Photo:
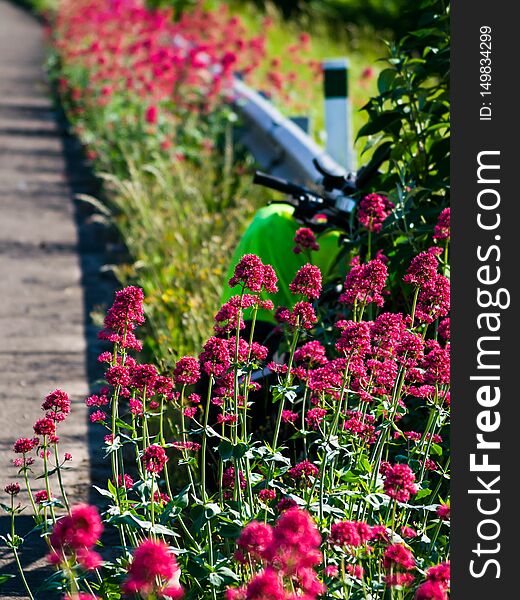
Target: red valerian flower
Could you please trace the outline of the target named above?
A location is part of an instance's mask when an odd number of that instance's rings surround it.
[[[136,364],[129,369],[130,377],[130,387],[140,390],[146,389],[149,395],[153,394],[158,376],[157,370],[155,366],[150,364]]]
[[[107,312],[104,322],[105,329],[98,335],[102,339],[109,339],[115,342],[121,343],[125,342],[124,336],[129,334],[138,325],[143,324],[145,320],[143,308],[144,294],[142,289],[134,286],[128,286],[116,292],[114,302]],[[115,334],[115,338],[112,337],[111,333]]]
[[[293,467],[286,472],[292,479],[297,480],[307,479],[310,477],[316,477],[319,471],[318,467],[313,464],[307,460],[304,460]]]
[[[424,383],[432,385],[442,385],[449,384],[450,380],[450,345],[448,344],[446,348],[441,348],[439,344],[434,340],[428,340],[426,345],[429,350],[419,365],[425,370],[424,377]]]
[[[54,564],[59,564],[67,560],[70,555],[74,555],[82,567],[87,570],[97,569],[101,565],[102,560],[98,553],[91,549],[99,539],[103,529],[102,523],[96,508],[86,504],[80,504],[72,507],[70,514],[59,519],[55,524],[49,539],[52,549],[47,559]],[[43,501],[43,496],[39,501]]]
[[[369,231],[377,233],[381,231],[384,222],[396,206],[385,196],[373,193],[364,197],[359,204],[358,218],[361,225]]]
[[[36,503],[39,504],[43,502],[46,502],[49,498],[46,490],[39,490],[41,491],[36,491],[34,494],[34,498]]]
[[[56,389],[51,393],[46,396],[42,405],[42,410],[47,411],[46,416],[53,419],[58,422],[63,421],[70,412],[71,403],[68,394],[60,389]]]
[[[371,538],[371,528],[365,522],[347,521],[343,521],[332,524],[331,531],[329,537],[329,541],[336,546],[348,546],[355,547],[360,546],[368,542]]]
[[[272,543],[273,535],[273,531],[271,526],[257,521],[253,521],[244,527],[237,541],[237,545],[240,549],[237,558],[242,562],[247,562],[248,556],[255,560],[262,560],[268,547]]]
[[[195,451],[193,452],[200,450],[201,446],[199,443],[190,441],[182,442],[178,441],[180,442],[173,442],[172,445],[175,449],[183,451]]]
[[[151,445],[146,448],[143,453],[142,459],[146,469],[148,472],[157,474],[161,472],[165,465],[168,460],[165,450],[161,446],[157,445]]]
[[[436,511],[437,514],[440,519],[445,521],[449,521],[451,516],[451,509],[449,504],[440,504]]]
[[[4,487],[4,491],[8,494],[12,496],[13,496],[17,495],[20,491],[20,485],[16,482],[14,483],[8,484]]]
[[[412,552],[402,544],[394,544],[387,547],[384,553],[383,562],[383,566],[388,570],[398,568],[409,570],[415,568],[415,561]]]
[[[158,598],[169,598],[173,600],[183,597],[183,590],[180,584],[180,577],[181,573],[175,557],[170,551],[168,546],[162,541],[149,539],[141,542],[134,551],[132,561],[128,569],[128,575],[122,589],[127,595],[140,594],[145,597],[155,593]]]
[[[407,502],[411,496],[417,493],[417,486],[415,483],[415,476],[411,468],[405,464],[397,464],[389,466],[385,473],[384,488],[385,493],[392,498],[400,502]]]
[[[271,568],[267,568],[266,570],[254,576],[247,586],[245,600],[286,600],[287,596],[282,583],[276,571]]]
[[[46,436],[55,436],[56,432],[56,425],[55,420],[47,417],[37,420],[33,427],[34,431],[37,435]]]
[[[32,438],[20,438],[13,444],[13,449],[15,453],[24,453],[24,454],[29,452],[33,449],[38,446],[40,440],[36,437]]]
[[[145,114],[145,122],[152,125],[157,123],[158,119],[158,110],[157,106],[153,105],[147,108]]]
[[[335,577],[339,574],[339,570],[337,565],[327,565],[329,566],[325,567],[323,571],[325,576],[330,577]]]
[[[120,475],[119,474],[117,482],[118,486],[124,486],[125,489],[129,490],[133,487],[134,483],[134,482],[131,476],[125,473],[124,476]]]
[[[439,583],[435,581],[427,580],[419,586],[417,590],[415,595],[414,600],[448,600],[448,595],[445,589]]]
[[[368,322],[341,321],[341,338],[336,342],[335,346],[338,351],[345,353],[345,355],[355,355],[363,357],[371,350],[371,334]]]
[[[435,242],[446,239],[450,240],[450,209],[449,207],[442,210],[438,218],[437,224],[435,225],[433,238]]]
[[[316,407],[308,410],[305,416],[305,421],[311,429],[318,430],[320,425],[328,411],[324,408]]]
[[[103,526],[96,507],[85,504],[79,504],[71,508],[70,514],[59,519],[56,523],[51,534],[50,539],[52,547],[56,549],[66,547],[75,550],[86,547],[87,548],[94,546],[99,539],[103,529]]]
[[[259,257],[253,254],[247,254],[242,257],[235,268],[233,277],[229,281],[230,288],[240,284],[250,291],[256,293],[261,292],[263,289],[269,293],[276,293],[277,289],[276,283],[277,279],[273,269],[270,265],[264,265]]]
[[[439,564],[428,569],[426,574],[428,580],[438,582],[444,589],[449,589],[450,585],[450,561]]]
[[[263,502],[267,504],[276,498],[276,491],[272,489],[261,489],[258,494],[258,498]]]
[[[437,273],[438,265],[438,255],[441,250],[435,246],[425,251],[420,253],[413,258],[406,274],[403,278],[403,282],[417,286],[423,286],[433,279]]]
[[[308,263],[299,269],[289,287],[290,291],[294,294],[304,296],[310,300],[318,299],[321,293],[322,285],[322,275],[320,269],[316,266]]]
[[[397,572],[395,573],[387,574],[385,577],[385,582],[387,586],[392,587],[400,586],[401,587],[407,587],[411,585],[415,580],[415,576],[408,572]]]
[[[434,322],[437,318],[442,317],[447,315],[450,309],[450,282],[448,278],[440,274],[436,274],[427,284],[423,286],[418,296],[415,315],[421,322],[430,323]]]
[[[362,580],[364,575],[364,570],[362,566],[358,565],[348,564],[346,568],[347,572],[352,576],[360,580]]]
[[[316,237],[312,230],[308,228],[299,228],[296,232],[294,239],[295,246],[292,251],[296,254],[300,254],[306,250],[317,251],[320,249],[320,244],[316,241]]]
[[[406,537],[412,539],[417,537],[417,532],[414,528],[407,526],[402,526],[401,529],[401,533],[402,537]]]
[[[282,513],[292,508],[298,507],[296,501],[291,498],[285,497],[280,500],[277,505],[277,510],[281,513]]]
[[[448,317],[439,322],[438,331],[440,337],[445,340],[449,340],[450,338],[450,318]]]
[[[109,404],[110,400],[106,395],[99,395],[95,394],[86,398],[85,401],[86,406],[91,407],[100,407]]]
[[[174,370],[174,378],[175,382],[184,385],[192,385],[198,382],[200,378],[200,366],[196,357],[184,356],[179,359],[176,364]]]
[[[298,413],[292,411],[287,409],[286,409],[282,411],[281,418],[284,423],[295,423],[298,418]]]
[[[384,305],[384,299],[382,295],[388,274],[387,266],[380,259],[373,259],[367,263],[354,266],[347,275],[344,284],[344,291],[340,296],[339,301],[348,305],[362,305],[374,303],[378,306]]]
[[[236,472],[234,466],[230,466],[224,471],[222,481],[222,487],[227,491],[223,494],[226,498],[230,498],[232,496],[231,491],[235,489],[237,479]],[[246,488],[247,484],[246,480],[242,471],[238,470],[238,476],[239,486],[242,490]]]
[[[294,361],[297,363],[304,363],[310,366],[322,365],[328,362],[324,346],[316,340],[314,340],[306,343],[296,350],[294,354]]]
[[[127,387],[130,383],[130,376],[129,369],[122,365],[116,365],[110,367],[105,373],[105,378],[108,383],[114,386],[120,386]]]
[[[289,318],[289,323],[292,327],[304,329],[311,329],[317,322],[316,314],[312,305],[308,302],[302,301],[295,304]]]
[[[224,374],[230,367],[231,356],[227,340],[215,337],[210,337],[204,346],[203,350],[199,356],[199,361],[204,372],[209,375],[213,375],[217,377]]]
[[[312,568],[322,562],[322,556],[319,548],[322,540],[315,523],[307,511],[296,508],[290,508],[280,516],[273,530],[273,540],[265,552],[265,557],[269,563],[287,575],[297,574],[300,569]]]
[[[96,411],[90,415],[90,419],[91,423],[103,423],[106,421],[107,417],[106,413],[100,410]]]
[[[214,330],[217,335],[222,335],[226,333],[244,329],[245,325],[242,314],[244,308],[250,308],[254,303],[244,302],[245,299],[253,298],[255,297],[248,294],[241,296],[234,296],[227,302],[221,306],[214,319],[215,321]]]

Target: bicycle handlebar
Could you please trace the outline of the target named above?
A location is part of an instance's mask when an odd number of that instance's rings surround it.
[[[256,171],[253,179],[253,183],[284,193],[286,193],[292,196],[301,196],[309,194],[310,192],[304,188],[291,183],[286,180],[258,171]]]
[[[389,158],[391,148],[389,143],[383,145],[377,149],[369,163],[362,168],[357,175],[332,172],[327,171],[316,159],[313,160],[314,166],[323,177],[321,182],[322,192],[312,191],[302,186],[296,185],[284,179],[258,171],[254,174],[253,183],[260,185],[291,196],[296,202],[288,202],[295,207],[295,215],[305,222],[312,222],[319,211],[321,213],[326,212],[331,222],[342,225],[346,223],[352,224],[352,216],[357,201],[351,196],[358,191],[362,190],[374,176],[383,162]]]

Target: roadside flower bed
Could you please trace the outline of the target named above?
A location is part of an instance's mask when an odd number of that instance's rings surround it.
[[[448,599],[449,576],[449,282],[446,276],[449,241],[449,209],[444,210],[432,234],[432,247],[412,258],[403,281],[412,306],[409,315],[386,310],[386,285],[392,266],[384,256],[354,260],[337,303],[334,327],[324,332],[318,310],[323,281],[319,269],[309,262],[296,273],[290,288],[297,301],[292,309],[277,306],[275,314],[287,348],[283,359],[271,360],[265,347],[255,341],[256,311],[276,309],[264,294],[277,290],[277,273],[253,254],[242,257],[229,283],[237,293],[215,315],[215,334],[206,341],[198,355],[180,357],[171,372],[163,373],[153,364],[139,364],[134,357],[142,348],[137,332],[144,323],[143,290],[131,286],[118,291],[99,335],[113,346],[98,357],[105,366],[106,385],[86,400],[93,421],[105,429],[105,451],[112,470],[107,489],[97,489],[107,505],[101,511],[86,505],[70,506],[60,473],[71,457],[60,453],[59,431],[66,426],[71,403],[65,391],[57,390],[46,396],[32,435],[14,442],[14,461],[28,494],[37,527],[49,547],[48,559],[58,570],[45,589],[60,589],[66,598],[219,598],[234,599],[393,598],[435,600]],[[381,216],[382,199],[371,197],[364,202],[365,226],[376,233]],[[19,484],[9,484],[14,533],[6,541],[17,557],[22,540],[14,532]],[[263,430],[252,427],[255,408],[263,390],[270,400]],[[103,528],[116,528],[122,544],[107,551],[99,542]],[[312,254],[312,236],[299,232],[294,242]],[[274,378],[270,381],[255,376],[267,363]],[[250,334],[243,335],[246,320],[252,323]]]
[[[279,59],[271,61],[266,54],[266,40],[271,22],[267,18],[260,34],[250,34],[238,18],[229,15],[223,6],[213,12],[198,7],[185,13],[176,23],[170,10],[150,10],[141,0],[64,0],[51,18],[50,37],[52,48],[49,66],[69,120],[96,172],[105,181],[103,202],[83,196],[103,217],[116,226],[129,254],[128,264],[115,268],[121,284],[137,284],[145,289],[150,336],[146,344],[156,357],[170,361],[167,346],[177,354],[194,350],[210,332],[213,311],[218,302],[230,255],[260,196],[250,185],[251,158],[235,145],[233,131],[237,119],[229,103],[232,98],[232,75],[237,73],[254,86],[262,88],[283,105],[293,102],[300,85],[296,72],[282,73]],[[309,58],[310,37],[302,34],[300,41],[287,49],[293,63],[319,77],[320,65]]]
[[[312,260],[320,245],[311,229],[301,228],[294,237],[294,251],[306,260],[288,286],[294,300],[290,306],[274,306],[269,296],[278,290],[278,273],[253,253],[241,257],[228,283],[235,295],[215,311],[226,258],[254,201],[241,201],[241,170],[248,167],[247,158],[235,155],[232,139],[233,113],[226,107],[232,70],[251,78],[261,71],[262,38],[247,38],[238,20],[197,10],[183,17],[182,25],[173,23],[167,11],[151,12],[136,0],[63,2],[55,21],[52,67],[73,126],[98,170],[105,171],[107,204],[87,199],[118,226],[135,265],[119,269],[120,280],[130,283],[116,293],[99,335],[108,344],[99,357],[106,382],[85,399],[93,426],[104,429],[104,450],[110,473],[106,486],[98,487],[99,506],[71,503],[61,475],[74,458],[61,450],[59,437],[72,407],[67,392],[54,389],[42,400],[42,417],[13,444],[13,462],[20,480],[5,486],[13,528],[3,541],[11,551],[29,598],[43,598],[52,590],[71,600],[103,599],[326,600],[448,600],[450,587],[449,544],[450,295],[449,274],[450,225],[444,152],[422,153],[430,139],[403,108],[402,125],[421,139],[408,135],[408,153],[401,152],[395,126],[381,134],[377,115],[364,135],[380,134],[379,141],[392,147],[391,167],[382,179],[389,194],[369,193],[359,202],[357,231],[345,246],[350,263],[336,294]],[[28,508],[48,549],[47,558],[56,571],[35,594],[25,579],[19,551],[25,541],[17,533],[17,515]],[[269,349],[255,339],[259,315],[272,310],[277,347]],[[404,64],[421,80],[407,92],[412,106],[424,79],[442,89],[443,79],[415,73],[415,58],[396,64],[398,73]],[[403,102],[384,89],[378,111]],[[417,173],[409,166],[422,156]],[[24,490],[28,506],[18,504]],[[396,87],[400,78],[385,74]],[[212,32],[202,40],[202,28]]]

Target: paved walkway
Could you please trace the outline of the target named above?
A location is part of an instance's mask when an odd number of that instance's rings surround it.
[[[72,413],[60,431],[60,449],[72,453],[74,470],[67,472],[66,478],[74,488],[73,498],[87,499],[91,469],[87,410],[83,403],[88,387],[90,361],[87,349],[95,355],[95,328],[88,324],[87,313],[94,301],[89,291],[99,278],[100,246],[88,238],[89,225],[76,210],[72,198],[77,182],[81,183],[81,171],[74,171],[75,179],[71,179],[71,154],[66,148],[72,141],[63,137],[43,73],[44,52],[41,25],[27,13],[4,0],[0,0],[0,362],[0,501],[5,502],[4,485],[16,479],[16,470],[10,463],[13,456],[10,446],[18,436],[31,436],[33,422],[42,416],[40,406],[44,396],[57,387],[67,390],[72,400]],[[0,587],[0,598],[26,597],[18,579]],[[33,547],[23,552],[25,562],[36,572],[43,564]],[[13,571],[3,547],[0,551],[0,572]],[[0,528],[5,531],[4,516]]]

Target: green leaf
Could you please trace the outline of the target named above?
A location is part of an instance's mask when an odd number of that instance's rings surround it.
[[[384,95],[390,88],[397,74],[396,70],[391,68],[387,68],[382,71],[379,75],[377,84],[379,92]]]
[[[126,423],[126,422],[119,418],[117,418],[116,421],[117,426],[124,429],[131,431],[132,431],[135,429],[130,425]]]
[[[208,578],[211,584],[215,587],[220,588],[224,581],[224,580],[219,574],[215,572],[211,572]]]
[[[233,444],[227,440],[222,440],[219,445],[218,448],[218,452],[223,460],[225,461],[230,459],[233,455]]]
[[[116,498],[114,497],[116,496],[109,491],[94,485],[91,486],[101,495],[108,498],[112,499]]]
[[[239,582],[240,580],[239,576],[235,573],[228,567],[224,566],[217,567],[218,574],[222,577],[224,583],[228,584],[232,582]]]
[[[2,585],[4,584],[11,579],[15,577],[15,575],[13,574],[0,574],[0,585]]]
[[[400,123],[403,116],[399,111],[387,111],[376,117],[370,121],[360,129],[357,138],[375,134],[382,131],[387,132],[393,125]]]
[[[434,455],[442,456],[443,452],[443,448],[439,444],[433,443],[432,443],[430,447],[430,452]]]
[[[415,497],[416,500],[419,500],[428,496],[432,493],[432,490],[431,490],[427,488],[419,490]]]

